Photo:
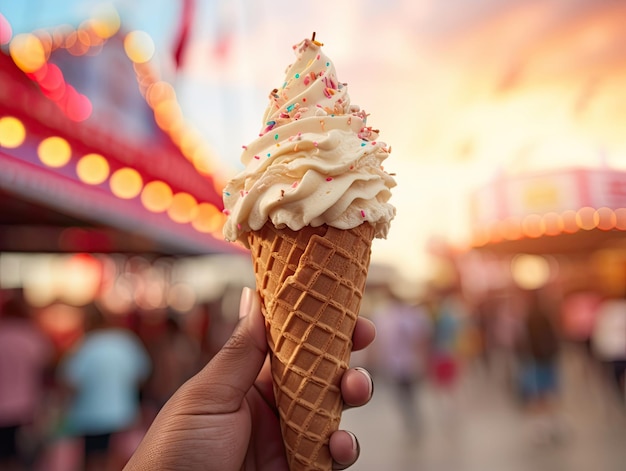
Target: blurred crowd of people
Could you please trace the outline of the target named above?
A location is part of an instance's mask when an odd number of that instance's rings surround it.
[[[189,378],[194,375],[223,344],[235,324],[219,315],[212,315],[209,306],[199,306],[196,312],[182,314],[174,311],[111,313],[94,303],[81,308],[81,321],[70,342],[60,341],[39,322],[38,309],[31,308],[25,301],[20,290],[2,290],[0,301],[0,469],[10,471],[32,470],[45,471],[97,470],[104,471],[121,469],[138,444],[157,413],[173,393]],[[216,338],[216,332],[224,333]]]
[[[481,371],[506,392],[514,403],[528,413],[531,437],[543,443],[558,442],[566,437],[567,431],[559,406],[563,385],[562,374],[563,355],[579,360],[607,393],[606,399],[626,413],[626,297],[602,294],[595,291],[578,289],[562,295],[548,288],[527,291],[510,287],[506,292],[489,294],[480,300],[468,300],[457,288],[429,292],[420,299],[403,299],[386,288],[372,315],[378,330],[377,339],[368,358],[376,375],[393,384],[397,392],[398,411],[408,431],[413,434],[424,427],[418,408],[420,394],[425,386],[435,389],[437,397],[453,415],[455,395],[464,376]]]
[[[0,469],[9,471],[28,470],[117,470],[123,467],[159,410],[178,387],[193,375],[218,351],[236,323],[220,314],[220,308],[204,305],[185,315],[174,311],[111,313],[95,303],[82,307],[77,332],[61,339],[50,334],[41,321],[40,311],[27,305],[19,290],[3,290],[0,295]],[[457,391],[465,376],[477,370],[488,373],[529,416],[534,437],[548,442],[563,439],[564,430],[559,411],[559,398],[562,391],[561,360],[564,351],[582,358],[596,379],[606,385],[608,399],[626,409],[626,296],[609,296],[588,290],[576,290],[561,296],[547,289],[528,291],[517,289],[491,294],[471,303],[458,289],[435,290],[418,299],[405,299],[386,286],[364,315],[371,316],[377,327],[377,340],[366,352],[365,365],[380,379],[394,385],[399,418],[411,436],[417,436],[425,427],[418,400],[425,387],[435,388],[437,398],[453,417]]]

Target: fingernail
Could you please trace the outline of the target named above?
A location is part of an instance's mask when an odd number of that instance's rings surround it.
[[[369,387],[369,396],[370,400],[373,396],[374,390],[374,384],[373,379],[369,372],[365,369],[361,367],[354,367],[355,370],[360,372],[361,373],[367,378]]]
[[[254,293],[252,289],[248,287],[244,287],[242,291],[239,310],[239,319],[246,317],[250,313],[252,305],[252,297]]]
[[[333,471],[341,471],[345,470],[350,467],[358,460],[360,453],[360,445],[357,438],[353,433],[349,431],[345,431],[348,435],[352,441],[352,445],[351,449],[354,454],[354,459],[347,463],[342,463],[334,462],[332,468]]]
[[[352,450],[356,452],[356,458],[357,460],[360,454],[360,445],[357,438],[355,434],[349,431],[347,433],[349,434],[352,440]]]

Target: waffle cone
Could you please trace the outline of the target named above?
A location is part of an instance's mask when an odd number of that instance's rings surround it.
[[[351,230],[342,230],[324,225],[319,227],[306,226],[301,230],[276,229],[269,221],[262,229],[250,233],[248,240],[250,245],[258,291],[261,297],[271,355],[271,367],[274,391],[290,471],[331,471],[332,461],[328,446],[330,436],[339,426],[343,404],[340,389],[341,377],[348,367],[352,348],[352,336],[359,311],[369,265],[371,244],[375,229],[369,222]]]

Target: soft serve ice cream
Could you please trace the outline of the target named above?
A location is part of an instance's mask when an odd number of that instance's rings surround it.
[[[390,149],[378,139],[378,131],[366,125],[367,114],[357,106],[350,104],[347,84],[338,81],[333,64],[321,50],[322,44],[312,39],[306,39],[294,47],[297,61],[287,68],[284,83],[269,94],[270,102],[265,113],[260,137],[245,147],[240,161],[247,167],[229,182],[224,191],[224,212],[228,217],[224,227],[224,238],[229,241],[239,240],[247,246],[246,233],[258,230],[269,220],[278,228],[286,227],[297,231],[308,225],[316,227],[324,224],[341,229],[351,229],[367,221],[375,227],[375,237],[385,238],[396,209],[388,203],[395,180],[382,169],[382,163],[388,156]]]

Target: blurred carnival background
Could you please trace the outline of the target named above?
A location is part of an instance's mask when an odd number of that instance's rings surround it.
[[[367,110],[370,122],[393,149],[385,169],[398,175],[392,201],[398,210],[387,240],[376,240],[362,313],[376,321],[379,335],[372,348],[353,357],[376,375],[376,396],[366,408],[345,413],[343,426],[358,434],[363,452],[354,469],[435,470],[622,470],[626,461],[626,146],[626,29],[626,3],[608,0],[465,0],[455,3],[420,0],[318,2],[195,0],[0,0],[0,469],[120,469],[168,395],[218,351],[235,324],[241,287],[255,283],[247,251],[222,239],[222,187],[240,168],[240,149],[258,134],[268,94],[282,79],[283,69],[294,60],[291,46],[315,31],[355,103]],[[81,366],[93,330],[109,327],[126,334],[103,349],[126,350],[135,380],[127,396],[101,415],[73,402],[78,387],[96,379],[80,376]],[[94,432],[111,435],[110,443],[85,443],[80,437]],[[101,381],[115,381],[115,371],[99,374]]]

